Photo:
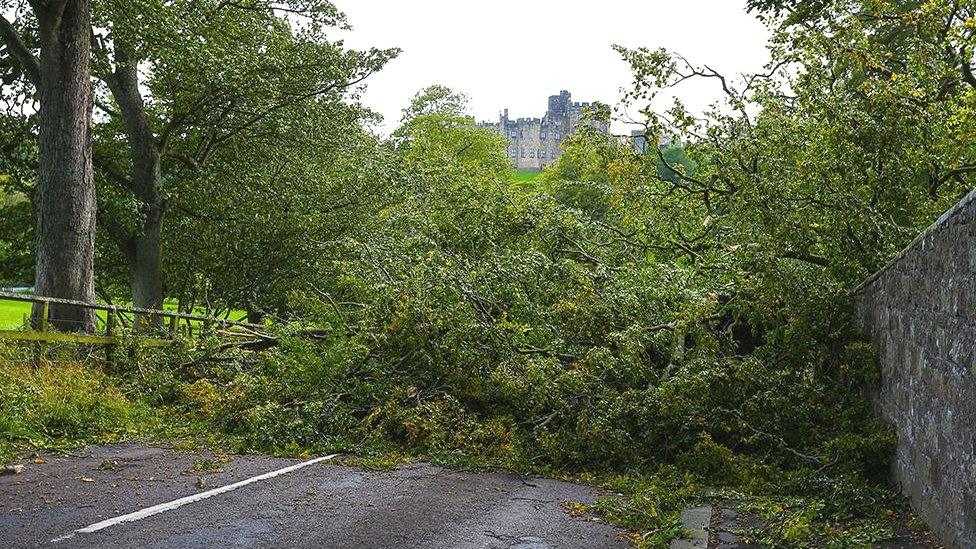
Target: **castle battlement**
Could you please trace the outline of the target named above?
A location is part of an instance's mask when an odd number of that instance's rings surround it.
[[[513,120],[509,118],[509,110],[505,109],[500,113],[498,122],[482,122],[480,126],[492,128],[508,140],[507,154],[518,169],[541,170],[558,159],[562,152],[560,145],[565,138],[573,134],[579,126],[584,124],[596,128],[604,133],[608,133],[609,129],[606,123],[582,120],[584,108],[600,106],[600,102],[572,102],[570,91],[562,90],[559,94],[548,97],[548,109],[542,118],[521,117]]]

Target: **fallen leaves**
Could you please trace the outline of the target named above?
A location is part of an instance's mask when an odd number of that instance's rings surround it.
[[[21,464],[13,464],[9,465],[4,465],[2,469],[0,469],[0,475],[8,475],[17,474],[23,471],[24,466]]]

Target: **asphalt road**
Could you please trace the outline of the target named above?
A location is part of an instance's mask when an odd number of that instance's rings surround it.
[[[22,473],[0,477],[0,547],[7,549],[34,547],[91,548],[198,548],[231,547],[308,549],[344,548],[627,548],[618,529],[589,517],[572,517],[562,507],[563,502],[589,502],[600,495],[597,489],[548,479],[521,477],[506,473],[469,473],[416,463],[388,471],[366,471],[322,461],[129,522],[121,522],[90,533],[75,532],[107,520],[210,491],[303,462],[296,460],[238,455],[226,463],[217,463],[211,455],[183,453],[164,448],[132,445],[93,448],[72,457],[45,457],[45,463],[26,462]],[[192,470],[201,459],[210,459],[206,472]]]

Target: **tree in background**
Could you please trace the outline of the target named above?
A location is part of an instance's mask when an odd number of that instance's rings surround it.
[[[36,123],[12,109],[18,102],[4,100],[8,110],[0,118],[0,175],[0,217],[0,286],[21,285],[30,286],[34,277],[35,267],[35,214],[32,199],[37,173],[37,143],[33,130]],[[13,60],[15,66],[7,69],[19,70],[19,63]]]
[[[3,3],[4,12],[13,11],[17,18],[14,23],[0,16],[0,34],[3,38],[6,56],[15,59],[21,73],[32,85],[38,99],[38,155],[36,187],[33,196],[37,218],[35,261],[35,290],[38,295],[92,302],[94,298],[94,248],[96,213],[95,188],[91,155],[92,87],[90,77],[91,14],[88,0],[52,0],[31,2],[32,18],[18,7]],[[94,330],[94,311],[52,303],[49,314],[52,325],[61,329],[89,331]],[[41,307],[34,307],[35,323]]]
[[[101,209],[103,223],[127,264],[132,300],[137,306],[157,308],[162,304],[164,289],[162,237],[164,220],[172,207],[192,212],[193,204],[180,204],[181,191],[194,184],[234,185],[232,170],[217,169],[228,178],[217,182],[208,172],[222,148],[256,146],[251,153],[274,156],[289,146],[291,119],[308,116],[317,101],[339,102],[356,86],[398,53],[394,50],[351,51],[326,39],[328,29],[345,25],[344,16],[325,0],[277,3],[254,0],[239,2],[180,2],[169,4],[121,0],[97,4],[96,33],[94,56],[104,121],[97,126],[96,165],[106,184]],[[257,150],[257,143],[271,146]]]
[[[332,263],[361,250],[349,241],[363,223],[389,202],[392,191],[389,154],[364,127],[372,115],[358,105],[326,98],[306,105],[301,116],[277,120],[261,126],[265,130],[260,137],[230,144],[214,153],[208,168],[189,182],[177,182],[178,198],[162,236],[166,248],[182,252],[164,254],[163,263],[167,278],[167,293],[188,310],[196,305],[215,312],[228,308],[245,309],[253,321],[268,313],[287,315],[290,296],[297,292],[310,292],[324,287],[333,276]]]
[[[472,178],[492,180],[512,171],[513,167],[499,144],[506,142],[496,133],[478,126],[467,112],[468,97],[442,85],[432,85],[417,93],[404,111],[400,127],[392,134],[392,142],[403,162],[403,167],[412,173],[417,181],[444,180],[456,175],[458,181]]]
[[[218,269],[225,264],[165,257],[166,218],[196,219],[198,223],[179,223],[183,230],[197,230],[214,238],[205,249],[241,250],[242,244],[231,239],[245,235],[270,235],[255,230],[279,208],[290,219],[287,202],[308,204],[314,182],[337,181],[335,170],[329,171],[324,160],[346,156],[341,165],[349,168],[348,152],[362,151],[365,141],[363,127],[373,115],[355,104],[361,83],[397,54],[398,49],[353,51],[326,37],[331,30],[348,27],[343,16],[328,0],[277,3],[260,0],[157,3],[138,0],[95,1],[85,40],[93,39],[91,51],[96,111],[92,157],[95,168],[102,242],[109,242],[117,251],[99,245],[99,286],[118,297],[128,291],[135,306],[159,308],[167,291],[166,265]],[[36,119],[28,114],[36,91],[23,83],[31,72],[7,72],[6,100],[20,109],[7,114],[7,122],[36,132]],[[183,273],[171,289],[187,296],[188,279],[199,275]],[[340,209],[344,198],[329,206],[322,191],[313,194],[320,207]],[[362,173],[352,169],[341,175],[345,181],[362,183]],[[28,38],[37,30],[33,20],[25,19],[22,26]],[[299,163],[305,163],[303,184],[296,184]],[[222,231],[202,222],[225,220]],[[192,239],[170,232],[182,244]],[[218,203],[229,211],[213,212]],[[17,148],[17,140],[10,140],[7,148]],[[326,171],[312,174],[312,166]]]

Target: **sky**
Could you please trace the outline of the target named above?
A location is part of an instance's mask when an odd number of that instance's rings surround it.
[[[620,88],[631,84],[630,71],[611,47],[614,43],[630,47],[669,48],[697,63],[705,63],[728,76],[759,71],[768,60],[765,45],[769,35],[764,26],[744,10],[745,0],[605,0],[582,2],[575,0],[333,0],[339,9],[345,12],[353,30],[339,34],[349,48],[400,47],[404,52],[369,80],[363,102],[386,118],[379,130],[385,134],[393,130],[412,95],[430,84],[444,84],[469,96],[472,114],[478,121],[496,121],[501,110],[508,107],[511,117],[540,117],[545,113],[548,97],[564,89],[572,92],[574,101],[601,101],[615,106],[621,98]],[[721,93],[712,83],[678,91],[689,106],[703,108]],[[624,125],[616,124],[613,131],[626,131]]]

